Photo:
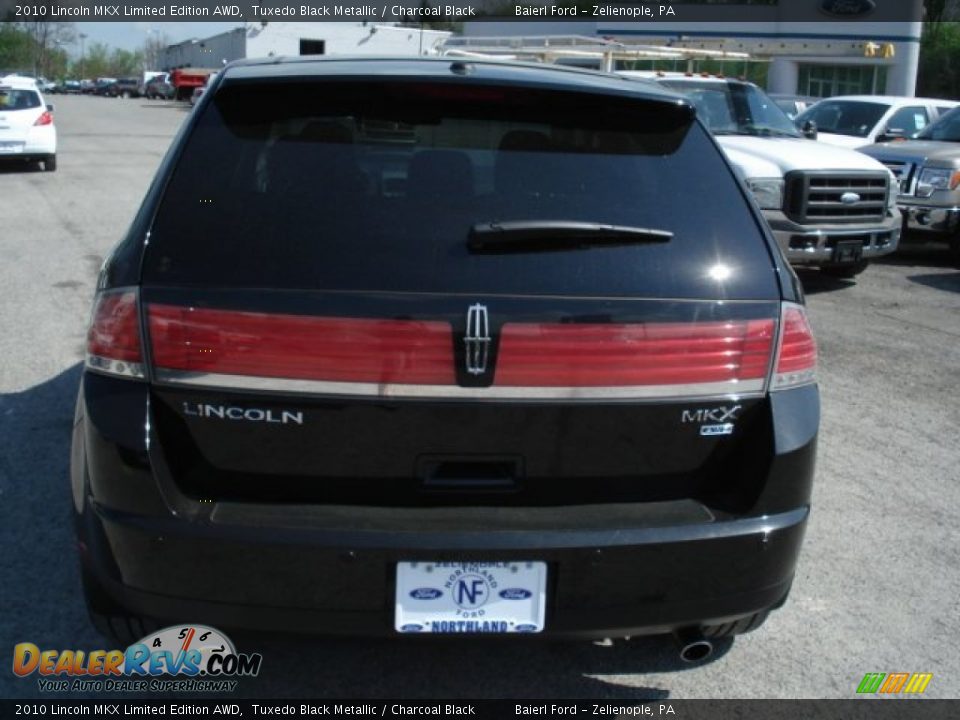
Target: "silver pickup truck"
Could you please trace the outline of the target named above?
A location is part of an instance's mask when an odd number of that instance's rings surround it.
[[[860,151],[880,161],[897,175],[899,182],[899,194],[897,203],[903,215],[906,229],[927,231],[925,237],[936,237],[948,242],[954,259],[960,264],[960,107],[951,111],[919,133],[911,140],[881,143],[860,148]]]

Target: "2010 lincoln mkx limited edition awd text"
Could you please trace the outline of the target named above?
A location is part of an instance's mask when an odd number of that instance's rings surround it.
[[[103,265],[92,313],[73,441],[72,486],[84,586],[93,623],[103,632],[125,641],[158,624],[189,621],[218,627],[395,636],[457,633],[596,638],[675,633],[687,660],[706,657],[713,639],[750,631],[787,600],[809,511],[819,413],[814,342],[797,282],[755,204],[688,101],[670,91],[608,74],[474,59],[340,59],[245,60],[220,72],[174,142],[128,232]]]

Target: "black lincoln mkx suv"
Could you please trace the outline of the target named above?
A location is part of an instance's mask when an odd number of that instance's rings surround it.
[[[221,72],[177,136],[128,232],[102,268],[91,321],[73,442],[72,485],[84,586],[92,619],[100,630],[129,641],[157,622],[201,622],[226,627],[379,635],[478,634],[603,637],[676,632],[688,660],[708,655],[711,638],[751,631],[787,599],[808,515],[819,417],[816,351],[797,282],[747,192],[686,99],[651,85],[585,70],[444,59],[276,59],[236,63]]]

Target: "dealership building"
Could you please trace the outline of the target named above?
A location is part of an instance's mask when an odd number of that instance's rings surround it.
[[[177,68],[217,68],[237,59],[282,56],[318,55],[417,55],[434,54],[450,33],[400,26],[394,23],[345,22],[259,22],[247,23],[230,31],[202,39],[193,39],[168,46],[159,57],[160,69],[171,70]]]
[[[766,85],[769,92],[824,97],[845,94],[883,94],[909,96],[915,95],[922,27],[922,0],[878,0],[875,11],[854,20],[831,18],[822,12],[823,0],[781,0],[777,5],[749,7],[750,22],[724,22],[730,7],[718,6],[707,11],[716,13],[716,22],[645,22],[641,21],[579,22],[473,22],[465,24],[464,35],[473,42],[488,37],[524,36],[530,38],[559,35],[589,37],[631,45],[661,45],[679,49],[708,50],[748,54],[753,59],[767,62]],[[780,6],[789,2],[794,13],[801,4],[810,4],[812,16],[821,15],[823,20],[804,22],[784,20]],[[729,75],[740,74],[735,63],[730,66]],[[689,69],[682,64],[675,69]]]

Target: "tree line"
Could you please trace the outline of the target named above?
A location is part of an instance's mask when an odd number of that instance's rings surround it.
[[[82,25],[68,22],[15,22],[8,19],[0,24],[0,71],[13,72],[25,72],[52,79],[138,76],[143,70],[158,69],[161,51],[171,42],[164,35],[150,35],[139,50],[114,49],[102,42],[85,42],[86,36],[82,31]]]

